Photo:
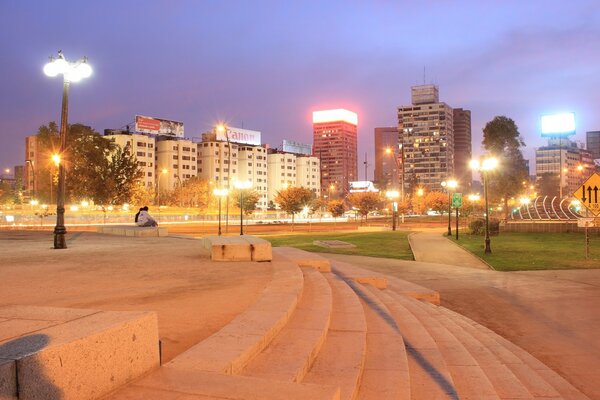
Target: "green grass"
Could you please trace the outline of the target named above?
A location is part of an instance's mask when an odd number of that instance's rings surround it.
[[[484,255],[484,236],[461,234],[457,243],[487,262],[497,270],[504,271],[533,270],[600,268],[600,235],[590,235],[590,260],[585,260],[585,235],[578,233],[506,233],[491,237],[491,254]]]
[[[289,246],[312,252],[316,252],[366,256],[407,260],[414,260],[413,256],[409,246],[407,237],[409,233],[398,231],[387,231],[382,232],[322,233],[298,234],[263,236],[263,238],[270,241],[274,247]],[[339,240],[353,244],[357,247],[354,248],[336,249],[322,247],[312,244],[317,240]]]

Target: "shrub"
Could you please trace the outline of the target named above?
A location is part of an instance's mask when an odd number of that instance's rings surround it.
[[[469,223],[469,229],[471,234],[478,235],[485,235],[485,219],[479,218],[474,220]],[[499,234],[499,227],[500,221],[495,218],[489,218],[489,234],[494,236]]]

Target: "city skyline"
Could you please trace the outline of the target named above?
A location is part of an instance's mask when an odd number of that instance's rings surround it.
[[[377,2],[368,4],[335,2],[324,5],[310,1],[296,4],[227,2],[216,4],[151,2],[140,8],[132,3],[81,4],[76,2],[60,2],[62,6],[35,1],[26,3],[7,2],[0,5],[3,36],[13,38],[3,44],[4,60],[0,101],[0,161],[4,170],[23,163],[25,137],[36,133],[38,126],[60,119],[60,83],[43,75],[42,68],[48,57],[61,49],[70,60],[88,55],[95,74],[88,80],[72,85],[69,121],[88,124],[100,132],[106,128],[119,128],[132,123],[136,113],[185,122],[186,137],[197,137],[220,121],[263,132],[264,141],[277,148],[283,139],[312,143],[312,112],[319,109],[344,108],[358,112],[358,154],[368,153],[370,177],[374,169],[373,136],[375,127],[396,125],[396,107],[410,104],[410,86],[426,83],[438,84],[441,98],[453,107],[472,110],[473,155],[481,154],[481,128],[497,114],[514,118],[526,142],[525,157],[533,161],[536,147],[545,145],[538,128],[540,115],[562,111],[577,113],[577,140],[584,141],[586,131],[600,130],[600,116],[596,111],[600,94],[590,89],[600,84],[595,50],[600,44],[600,6],[592,1],[575,1],[567,8],[559,1],[544,2],[544,8],[512,2],[478,4],[470,1],[448,4],[432,1],[418,4]]]

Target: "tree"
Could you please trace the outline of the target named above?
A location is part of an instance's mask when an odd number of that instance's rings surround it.
[[[249,215],[253,213],[256,209],[256,206],[260,199],[260,195],[257,191],[253,190],[244,190],[243,195],[243,210],[244,214]],[[234,205],[240,209],[240,193],[238,189],[232,193],[234,199]]]
[[[427,208],[442,214],[448,209],[448,198],[447,194],[437,191],[429,191],[425,196],[425,204]]]
[[[413,212],[416,214],[421,215],[425,213],[426,209],[426,198],[423,194],[419,195],[417,191],[414,191],[411,200],[411,204]]]
[[[358,209],[359,214],[363,216],[366,222],[368,217],[368,213],[375,210],[380,208],[382,204],[381,196],[377,193],[369,192],[358,192],[356,193],[351,193],[348,197],[349,202]]]
[[[331,214],[334,219],[334,227],[336,223],[336,219],[341,216],[345,214],[345,209],[344,202],[341,200],[330,200],[327,204],[327,209]]]
[[[294,220],[295,214],[301,211],[304,207],[308,205],[314,197],[314,193],[309,189],[302,187],[288,187],[290,188],[278,192],[276,196],[275,201],[280,207],[285,212],[292,215],[292,231],[294,226]]]
[[[493,120],[487,123],[483,130],[483,146],[490,154],[498,158],[499,162],[499,166],[496,170],[487,172],[486,176],[488,180],[488,191],[496,198],[504,198],[504,218],[508,219],[508,199],[519,194],[522,188],[522,182],[528,178],[528,174],[525,162],[520,148],[525,145],[521,137],[517,126],[513,120],[504,116],[496,116]]]
[[[182,182],[172,190],[167,198],[166,203],[170,205],[175,205],[183,207],[196,207],[204,210],[208,207],[209,197],[209,182],[198,177],[193,177]]]
[[[559,195],[559,182],[560,178],[556,174],[550,173],[546,173],[541,175],[540,179],[538,182],[538,188],[539,195],[544,196],[548,196],[553,197]]]

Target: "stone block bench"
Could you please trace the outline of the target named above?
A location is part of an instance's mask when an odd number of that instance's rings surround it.
[[[121,312],[29,306],[0,306],[0,399],[66,399],[89,400],[98,398],[159,366],[159,343],[157,317],[155,313],[133,311]]]
[[[263,239],[248,235],[238,236],[209,236],[203,238],[203,245],[210,253],[212,261],[272,261],[272,250],[271,243]]]
[[[168,229],[165,227],[142,227],[134,225],[103,225],[97,227],[96,231],[99,233],[122,236],[141,237],[161,237],[168,236]]]

